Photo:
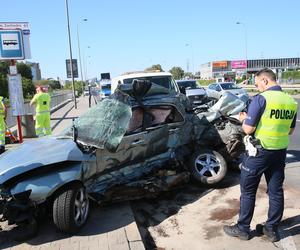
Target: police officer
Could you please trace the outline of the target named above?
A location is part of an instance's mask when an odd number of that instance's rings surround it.
[[[30,105],[36,104],[36,111],[35,122],[36,120],[35,127],[35,131],[37,136],[40,137],[51,134],[50,119],[50,99],[51,99],[49,94],[45,92],[44,88],[40,86],[36,86],[36,93],[30,103]]]
[[[6,112],[6,108],[3,102],[3,98],[4,97],[0,96],[0,154],[2,154],[5,150],[5,136],[6,128],[5,124]]]
[[[243,122],[242,128],[247,135],[254,135],[259,143],[256,154],[251,156],[246,155],[241,168],[240,185],[241,192],[240,201],[240,209],[239,218],[237,224],[230,226],[224,226],[224,231],[227,235],[237,237],[243,240],[250,240],[250,225],[254,211],[256,194],[262,174],[264,174],[268,188],[269,203],[268,218],[265,224],[258,224],[256,230],[264,234],[270,242],[274,242],[279,240],[277,229],[282,218],[284,207],[284,200],[283,187],[286,152],[289,142],[289,135],[293,133],[296,122],[297,102],[287,94],[283,92],[281,88],[276,82],[276,76],[272,70],[268,69],[263,69],[256,74],[255,81],[255,85],[261,94],[255,96],[252,101],[248,109],[248,113],[240,113],[240,121]]]

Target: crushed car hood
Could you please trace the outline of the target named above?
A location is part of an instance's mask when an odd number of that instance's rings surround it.
[[[53,137],[49,136],[51,137],[46,137],[29,141],[25,143],[14,149],[12,149],[5,153],[0,156],[0,184],[4,183],[7,180],[18,175],[37,168],[47,165],[60,162],[67,161],[83,161],[83,154],[71,138],[65,138]]]

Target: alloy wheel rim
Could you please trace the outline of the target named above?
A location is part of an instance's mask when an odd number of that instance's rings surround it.
[[[84,188],[80,188],[77,192],[75,197],[74,208],[74,220],[77,226],[80,226],[84,224],[87,218],[89,210],[89,201],[88,196]]]
[[[214,178],[217,177],[220,171],[221,167],[221,165],[219,161],[214,155],[207,153],[206,153],[198,156],[195,161],[195,169],[199,175],[210,178]]]

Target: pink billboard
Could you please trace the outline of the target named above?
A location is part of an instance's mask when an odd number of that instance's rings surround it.
[[[234,69],[243,69],[247,68],[247,61],[245,60],[238,60],[234,61],[231,61],[231,68]]]

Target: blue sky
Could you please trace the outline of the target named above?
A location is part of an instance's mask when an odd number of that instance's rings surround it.
[[[223,1],[219,0],[211,1],[189,0],[155,0],[149,1],[143,0],[111,1],[89,0],[69,0],[69,8],[72,42],[73,58],[78,58],[78,49],[76,28],[78,23],[79,29],[82,56],[85,60],[87,78],[99,77],[101,72],[111,72],[112,77],[127,71],[142,70],[154,64],[161,64],[164,70],[168,70],[174,66],[179,66],[186,70],[188,60],[190,70],[198,71],[201,63],[217,60],[245,59],[245,31],[244,26],[235,24],[242,21],[247,29],[247,59],[287,57],[300,57],[300,18],[299,14],[300,0],[273,1],[267,0],[238,1],[232,0]],[[66,78],[65,61],[69,56],[66,18],[65,9],[65,0],[15,0],[1,2],[1,11],[0,22],[29,22],[31,33],[30,37],[32,56],[31,61],[40,62],[43,78],[54,77]],[[84,17],[89,21],[83,22]]]

